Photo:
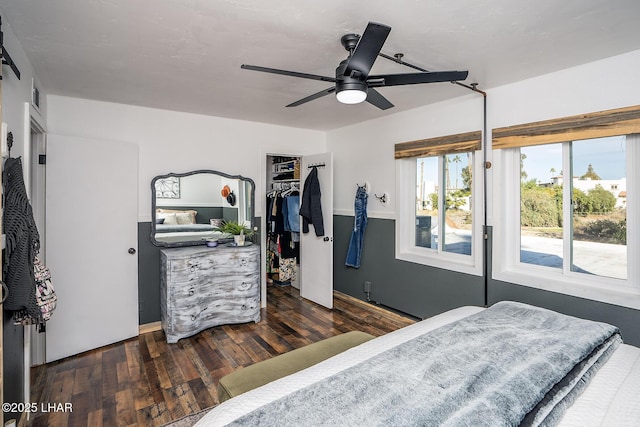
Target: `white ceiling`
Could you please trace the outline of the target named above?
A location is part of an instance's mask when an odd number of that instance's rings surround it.
[[[18,37],[46,93],[321,130],[329,130],[466,94],[467,89],[448,83],[383,88],[378,90],[396,106],[384,112],[369,104],[341,105],[332,94],[295,108],[284,108],[287,104],[332,86],[328,83],[239,69],[243,63],[329,76],[334,76],[337,64],[348,55],[338,40],[346,33],[362,33],[369,20],[393,27],[382,52],[390,55],[403,52],[405,61],[430,70],[470,70],[466,83],[477,83],[482,90],[634,50],[640,49],[640,0],[411,0],[325,0],[319,1],[255,0],[0,0],[0,13]],[[416,71],[379,57],[371,74],[415,72]],[[613,70],[605,78],[623,78],[629,71]]]

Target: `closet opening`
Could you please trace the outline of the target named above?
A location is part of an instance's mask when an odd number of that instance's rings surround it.
[[[298,289],[301,297],[312,301],[329,309],[333,308],[333,157],[331,153],[318,153],[301,155],[268,154],[265,159],[266,165],[264,212],[265,222],[265,243],[263,251],[265,272],[263,284],[267,286],[291,286]],[[308,214],[304,221],[299,213],[304,206]],[[305,187],[309,181],[309,193],[305,195]],[[266,299],[266,287],[262,295]]]
[[[301,157],[288,155],[267,155],[267,163],[265,215],[266,225],[266,278],[267,286],[291,286],[300,290],[300,234],[301,230],[299,212],[301,197],[301,188],[300,173]]]

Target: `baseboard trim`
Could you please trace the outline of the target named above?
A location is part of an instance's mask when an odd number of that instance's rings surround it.
[[[143,334],[162,330],[161,321],[156,321],[158,322],[146,323],[148,324],[139,325],[139,334]]]
[[[376,312],[383,314],[390,318],[394,318],[401,322],[407,322],[408,320],[412,323],[419,319],[407,313],[406,316],[398,313],[390,307],[386,308],[373,302],[367,302],[347,294],[333,290],[334,298],[337,298],[375,313]]]

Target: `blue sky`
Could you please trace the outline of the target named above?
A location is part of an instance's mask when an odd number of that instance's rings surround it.
[[[626,152],[625,137],[619,137],[601,138],[597,140],[589,140],[577,141],[573,143],[573,150],[574,176],[581,176],[587,171],[588,165],[592,164],[594,171],[603,179],[618,179],[626,177],[625,164]],[[535,178],[543,183],[549,182],[552,175],[551,168],[556,170],[555,176],[562,170],[562,144],[549,144],[538,146],[522,148],[522,152],[528,156],[524,161],[524,169],[528,176],[527,180]]]

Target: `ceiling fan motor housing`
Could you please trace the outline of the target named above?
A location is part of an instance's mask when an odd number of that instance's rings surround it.
[[[366,93],[368,86],[366,82],[355,77],[345,76],[344,73],[348,59],[344,59],[339,65],[336,69],[336,94],[342,91],[347,90],[354,90],[361,91]]]

